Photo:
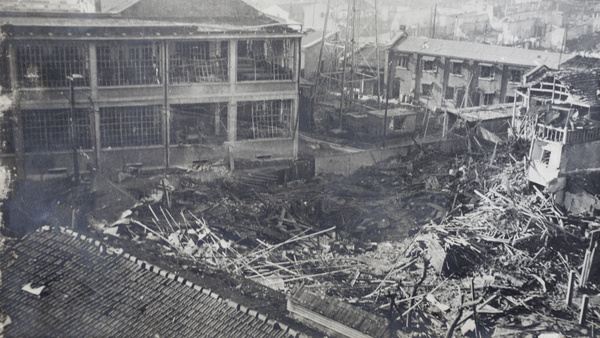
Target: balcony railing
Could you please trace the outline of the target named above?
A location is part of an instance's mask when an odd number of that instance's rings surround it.
[[[576,127],[575,129],[559,128],[542,124],[538,124],[536,127],[536,138],[566,144],[580,143],[592,141],[600,139],[600,126],[588,127]]]

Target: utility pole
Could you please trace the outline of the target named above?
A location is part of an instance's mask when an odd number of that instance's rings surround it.
[[[78,158],[78,145],[77,139],[75,136],[75,90],[75,81],[84,77],[78,74],[72,74],[72,76],[66,76],[70,83],[70,115],[69,120],[70,141],[73,155],[74,175],[74,182],[79,184],[80,178],[80,174]]]
[[[388,71],[387,75],[386,92],[386,97],[384,117],[382,147],[385,148],[387,133],[387,128],[388,108],[390,92],[391,74],[392,74],[391,70],[393,62],[392,59],[392,52],[391,48],[388,52],[388,58],[387,67]]]
[[[321,74],[321,65],[326,36],[326,33],[329,15],[330,9],[330,0],[328,0],[327,5],[322,36],[321,44],[320,48],[318,61],[317,66],[317,71],[314,84],[311,88],[311,94],[310,98],[311,98],[310,110],[309,125],[309,129],[312,130],[314,123],[314,108],[316,101],[318,93],[317,87]]]
[[[345,80],[347,55],[348,35],[348,26],[350,21],[349,16],[350,18],[351,2],[348,2],[348,17],[346,27],[345,37],[344,44],[343,66],[341,83],[341,92],[340,109],[339,128],[342,132],[343,118],[344,93]]]
[[[377,97],[378,109],[381,109],[380,104],[381,106],[381,101],[380,97],[381,93],[380,94],[381,89],[380,80],[380,60],[378,30],[378,13],[377,0],[374,0],[375,12],[375,30],[376,38],[375,36],[376,50],[376,57],[377,69],[376,67],[377,75]]]

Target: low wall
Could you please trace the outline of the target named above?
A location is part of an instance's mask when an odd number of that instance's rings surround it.
[[[367,150],[359,152],[335,155],[319,156],[315,157],[315,175],[332,174],[351,175],[362,167],[372,166],[377,163],[393,157],[403,157],[420,150],[418,146],[414,144],[386,148],[384,149]],[[465,150],[466,147],[464,139],[453,139],[451,140],[445,140],[434,143],[422,143],[421,147],[432,147],[446,154],[455,154]]]

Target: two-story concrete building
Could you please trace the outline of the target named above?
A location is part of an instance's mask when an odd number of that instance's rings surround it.
[[[265,157],[292,159],[297,156],[297,121],[301,32],[276,22],[240,0],[190,1],[129,0],[115,6],[112,0],[110,14],[102,10],[102,3],[96,1],[96,13],[0,12],[2,88],[13,97],[13,107],[5,116],[2,127],[3,158],[12,161],[27,174],[42,174],[57,168],[67,168],[69,173],[94,168],[108,172],[120,169],[132,163],[153,167],[165,167],[190,164],[194,161]]]
[[[422,37],[411,37],[403,35],[393,42],[388,55],[393,87],[392,94],[402,101],[410,101],[424,105],[433,110],[446,108],[448,109],[513,102],[515,98],[515,91],[521,80],[523,74],[541,64],[554,68],[571,57],[563,54],[532,50],[474,43],[470,42],[434,39]]]

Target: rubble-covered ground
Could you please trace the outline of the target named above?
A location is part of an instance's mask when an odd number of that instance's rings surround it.
[[[529,147],[516,143],[509,146],[487,147],[477,145],[473,152],[449,158],[426,146],[417,156],[394,158],[346,177],[332,175],[279,184],[276,173],[261,169],[230,173],[219,165],[187,170],[178,169],[119,176],[120,183],[100,177],[79,188],[45,182],[47,188],[23,194],[10,205],[18,211],[11,215],[34,224],[71,225],[152,263],[177,272],[185,278],[208,286],[223,296],[247,304],[285,323],[285,295],[298,285],[307,285],[317,292],[340,298],[364,309],[392,319],[397,330],[423,336],[515,336],[535,336],[546,331],[573,336],[590,335],[599,322],[595,278],[579,288],[589,234],[599,225],[594,217],[573,217],[553,205],[551,198],[534,189],[527,189],[523,160]],[[571,306],[565,304],[569,273],[575,271],[575,291]],[[587,318],[579,325],[580,306],[584,293],[590,297]],[[44,203],[24,203],[43,195],[46,190]]]

